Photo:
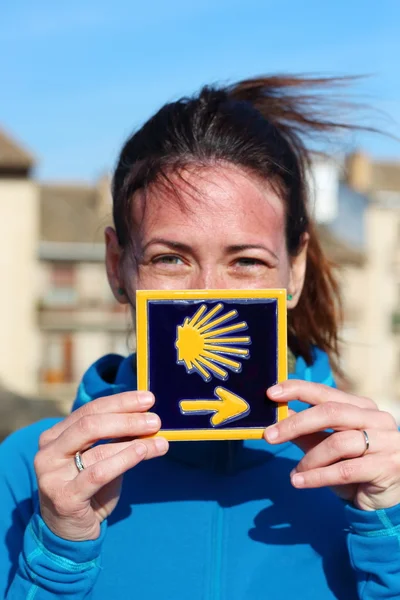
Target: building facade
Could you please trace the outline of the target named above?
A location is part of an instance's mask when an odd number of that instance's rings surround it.
[[[372,160],[364,153],[355,153],[346,159],[346,183],[354,191],[367,197],[369,201],[364,216],[364,246],[367,259],[357,287],[353,294],[353,306],[358,308],[357,323],[358,331],[351,341],[355,350],[349,367],[355,375],[360,393],[373,397],[386,406],[393,406],[399,412],[400,396],[400,333],[399,329],[400,311],[400,163]]]
[[[57,399],[68,409],[73,399],[77,383],[90,363],[101,355],[111,352],[126,354],[135,348],[132,316],[127,308],[118,304],[112,296],[105,274],[103,230],[111,221],[111,204],[108,178],[102,178],[93,185],[43,184],[32,177],[34,158],[4,134],[0,134],[0,214],[5,225],[0,240],[2,287],[0,306],[2,321],[0,341],[0,384],[16,392]],[[374,162],[361,154],[355,154],[342,161],[315,158],[310,179],[312,206],[326,253],[338,267],[343,295],[344,323],[341,334],[342,367],[346,376],[341,385],[373,398],[400,415],[400,334],[400,165]]]
[[[325,241],[332,235],[331,242],[325,245],[328,254],[337,265],[342,294],[344,320],[341,335],[341,366],[347,377],[347,386],[355,392],[373,398],[383,407],[395,412],[400,419],[400,263],[400,163],[374,161],[363,153],[357,152],[343,159],[315,159],[313,189],[315,201],[315,217],[328,234]]]
[[[40,234],[37,265],[38,299],[37,321],[39,333],[41,361],[38,376],[40,396],[56,396],[70,402],[77,384],[87,367],[100,356],[109,353],[126,354],[134,349],[134,338],[129,310],[115,301],[108,284],[104,264],[105,249],[103,239],[104,228],[111,220],[111,207],[108,180],[102,179],[93,186],[61,185],[41,185],[40,190]]]
[[[4,133],[0,133],[0,211],[2,226],[2,232],[0,238],[0,264],[1,282],[0,305],[1,324],[0,335],[0,385],[14,390],[22,394],[32,393],[36,386],[39,344],[37,332],[35,299],[36,290],[37,246],[39,235],[39,208],[40,204],[38,184],[33,180],[31,175],[34,164],[33,157]]]

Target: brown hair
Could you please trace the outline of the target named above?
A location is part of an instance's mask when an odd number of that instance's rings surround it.
[[[331,104],[321,92],[345,81],[340,79],[280,76],[246,80],[225,88],[204,87],[196,96],[182,99],[165,105],[134,134],[128,139],[121,152],[113,180],[113,216],[120,246],[124,249],[131,243],[131,203],[134,192],[189,164],[208,165],[221,161],[237,165],[278,186],[286,208],[286,236],[288,252],[293,256],[301,250],[305,232],[309,234],[305,285],[297,306],[288,315],[289,345],[294,353],[303,357],[308,364],[313,362],[313,345],[327,352],[332,360],[336,358],[340,309],[339,289],[330,264],[324,255],[309,213],[308,191],[306,178],[310,162],[310,152],[306,145],[306,138],[323,133],[336,132],[349,128],[348,124],[330,120]]]

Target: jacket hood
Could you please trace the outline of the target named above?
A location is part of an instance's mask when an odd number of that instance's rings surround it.
[[[299,460],[302,454],[293,443],[270,445],[264,440],[245,440],[243,441],[204,441],[198,444],[192,441],[171,443],[170,448],[166,456],[168,460],[173,460],[188,466],[212,471],[216,473],[233,474],[244,469],[251,468],[266,461],[279,454],[288,452]],[[137,390],[136,365],[136,358],[134,354],[125,358],[121,356],[110,354],[96,361],[86,372],[78,389],[77,395],[73,406],[73,410],[94,399],[127,391]],[[335,386],[327,355],[321,351],[315,348],[313,365],[307,366],[302,357],[296,360],[294,372],[288,377],[321,383],[331,386]],[[290,407],[297,412],[306,409],[307,405],[298,401],[290,402]]]
[[[90,401],[102,397],[137,389],[136,364],[136,354],[125,357],[115,354],[108,354],[91,365],[84,375],[78,389],[77,394],[71,410],[75,410]],[[313,364],[308,366],[302,357],[297,358],[294,372],[289,374],[289,378],[316,382],[331,386],[335,385],[327,354],[317,348],[314,348]],[[303,403],[295,402],[290,404],[293,410],[300,410],[306,407]]]

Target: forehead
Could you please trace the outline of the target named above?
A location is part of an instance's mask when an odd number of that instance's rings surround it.
[[[154,230],[171,228],[205,230],[222,232],[239,231],[264,234],[269,233],[283,234],[285,219],[284,203],[276,187],[241,169],[230,165],[212,167],[190,168],[170,175],[167,182],[156,182],[149,187],[145,195],[141,190],[135,194],[132,207],[135,229],[139,231],[141,236],[149,234]]]

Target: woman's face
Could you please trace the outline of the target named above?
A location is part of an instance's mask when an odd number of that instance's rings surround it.
[[[109,227],[106,232],[108,276],[114,292],[121,287],[126,290],[126,296],[122,298],[116,294],[117,300],[133,302],[137,289],[233,289],[286,288],[294,297],[292,303],[296,304],[303,283],[305,267],[305,249],[294,259],[288,255],[285,237],[285,215],[283,202],[272,188],[236,167],[227,166],[187,170],[182,174],[187,183],[177,176],[172,178],[176,191],[168,190],[165,186],[154,184],[148,191],[145,206],[142,192],[136,192],[132,205],[135,236],[132,260],[121,260],[121,255],[114,231]],[[175,197],[178,191],[180,201]]]

